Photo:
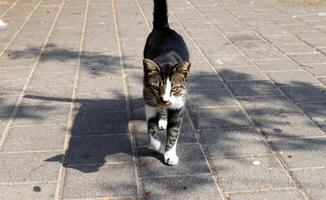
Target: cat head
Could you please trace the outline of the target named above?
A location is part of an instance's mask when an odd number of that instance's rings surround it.
[[[189,72],[191,64],[190,62],[183,62],[178,64],[174,66],[172,70],[168,71],[162,71],[158,64],[153,61],[149,59],[143,59],[144,75],[144,90],[147,94],[144,94],[145,102],[146,100],[145,95],[147,95],[148,100],[150,100],[154,105],[155,102],[163,106],[169,107],[173,107],[178,108],[184,106],[184,97],[186,93],[186,83],[188,79]]]

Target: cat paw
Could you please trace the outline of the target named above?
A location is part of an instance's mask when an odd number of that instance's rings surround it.
[[[158,128],[161,130],[166,130],[167,126],[167,120],[160,119],[158,122]]]
[[[151,135],[149,136],[150,142],[150,146],[153,150],[158,151],[159,151],[161,147],[161,143],[160,140],[156,139],[152,136]]]
[[[174,166],[178,164],[179,160],[178,156],[177,155],[173,155],[166,153],[164,155],[164,160],[167,165]]]

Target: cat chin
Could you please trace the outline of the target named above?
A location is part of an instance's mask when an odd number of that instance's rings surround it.
[[[173,97],[175,98],[171,98],[171,105],[167,108],[174,109],[180,109],[184,107],[185,103],[185,99],[182,97]]]

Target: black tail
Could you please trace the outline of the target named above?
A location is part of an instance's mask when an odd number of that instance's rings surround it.
[[[161,28],[167,28],[169,27],[168,18],[167,4],[166,0],[154,0],[154,18],[153,23],[154,29]]]

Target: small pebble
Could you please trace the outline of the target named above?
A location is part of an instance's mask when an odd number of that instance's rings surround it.
[[[260,161],[256,160],[254,162],[253,160],[253,165],[260,165],[262,163]]]
[[[40,192],[41,190],[42,189],[38,186],[34,186],[33,189],[34,192]]]

